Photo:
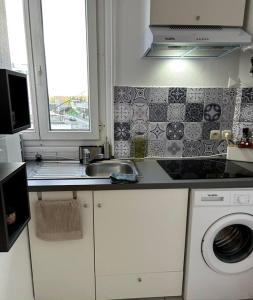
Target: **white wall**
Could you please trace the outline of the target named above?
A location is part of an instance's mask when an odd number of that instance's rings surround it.
[[[10,68],[11,65],[10,60],[9,48],[8,39],[7,28],[5,11],[5,7],[4,0],[0,0],[0,67],[3,68]]]
[[[143,38],[145,29],[149,24],[149,14],[150,4],[149,0],[113,0],[115,11],[114,13],[115,17],[115,85],[146,86],[173,86],[196,87],[227,87],[229,78],[237,79],[239,67],[239,52],[230,55],[220,59],[186,60],[177,61],[173,60],[161,59],[141,58],[143,54]]]
[[[25,229],[12,248],[8,253],[0,253],[0,300],[30,300],[34,299],[33,296],[31,270],[29,248],[27,228]],[[8,38],[6,22],[4,1],[0,0],[0,68],[10,68],[11,66],[9,53]],[[20,159],[20,152],[14,153],[15,148],[8,152],[3,153],[9,147],[3,143],[3,152],[0,156],[1,161],[4,157],[9,160],[13,160]],[[11,139],[12,145],[18,142],[17,135],[6,139]],[[5,136],[1,136],[1,142],[5,140]],[[13,153],[14,157],[11,157]]]

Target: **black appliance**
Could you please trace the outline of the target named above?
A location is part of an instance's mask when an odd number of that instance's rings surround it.
[[[178,160],[159,160],[157,161],[159,164],[172,179],[177,180],[205,179],[212,179],[235,178],[242,178],[253,177],[253,171],[248,170],[232,161],[227,160],[223,159],[182,159]]]

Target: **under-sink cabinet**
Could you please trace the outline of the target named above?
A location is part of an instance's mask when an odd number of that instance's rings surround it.
[[[188,193],[188,189],[176,189],[174,190],[138,190],[77,192],[77,198],[82,202],[82,210],[84,237],[82,240],[61,242],[46,242],[39,239],[35,236],[34,203],[39,200],[37,193],[30,193],[32,220],[29,226],[30,234],[35,293],[36,300],[63,300],[67,299],[84,300],[92,300],[119,299],[153,297],[174,296],[182,295],[183,272]],[[73,196],[71,192],[43,192],[41,199],[68,199]]]
[[[91,300],[95,299],[94,261],[93,225],[93,209],[92,192],[77,192],[77,196],[81,204],[81,210],[83,231],[84,235],[83,239],[70,241],[63,241],[51,242],[42,240],[36,237],[35,228],[35,202],[38,201],[38,193],[30,193],[31,217],[31,221],[29,224],[29,229],[31,253],[33,278],[34,282],[35,300]],[[60,199],[58,200],[70,199],[74,196],[72,192],[42,192],[42,199],[52,200]]]

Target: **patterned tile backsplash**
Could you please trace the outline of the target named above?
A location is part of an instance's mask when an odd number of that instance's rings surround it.
[[[114,89],[114,131],[115,157],[122,158],[134,157],[132,140],[138,134],[143,134],[145,138],[146,157],[184,157],[205,156],[226,153],[227,149],[227,143],[223,140],[214,141],[209,139],[211,130],[221,130],[228,129],[233,130],[234,140],[238,140],[242,135],[242,128],[247,127],[253,129],[253,88],[246,88],[240,89],[230,88],[164,88],[124,87],[116,86]]]

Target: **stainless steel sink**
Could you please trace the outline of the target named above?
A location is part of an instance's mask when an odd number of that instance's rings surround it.
[[[134,174],[138,175],[138,171],[133,161],[127,160],[111,160],[107,161],[103,161],[90,164],[85,166],[79,163],[79,161],[44,161],[40,163],[28,163],[27,166],[28,179],[32,180],[49,179],[74,179],[97,178],[109,178],[112,173]]]
[[[133,162],[129,160],[125,161],[121,160],[112,160],[110,161],[105,161],[94,163],[92,163],[86,166],[85,172],[88,177],[97,178],[109,178],[112,173],[134,174],[138,175],[138,171],[134,163],[135,162]]]

